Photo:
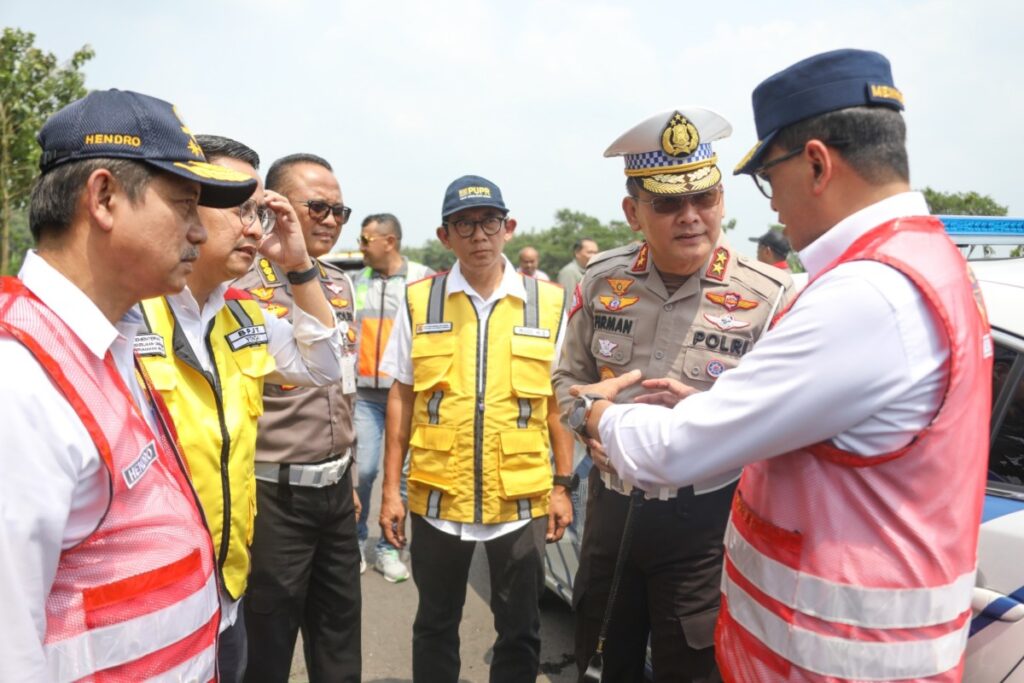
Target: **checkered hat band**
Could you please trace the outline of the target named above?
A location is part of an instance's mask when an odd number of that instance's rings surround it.
[[[685,157],[672,157],[660,150],[638,154],[625,154],[626,171],[634,170],[661,169],[667,167],[673,167],[693,164],[711,159],[714,155],[710,143],[699,144],[697,149],[690,155]]]

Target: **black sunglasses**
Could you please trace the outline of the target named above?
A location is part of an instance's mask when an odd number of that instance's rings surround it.
[[[691,204],[698,210],[710,209],[718,204],[722,193],[721,186],[717,186],[703,192],[683,195],[665,196],[657,196],[652,199],[642,199],[634,195],[630,195],[637,202],[650,204],[655,213],[662,214],[674,214],[680,212],[687,203]]]
[[[344,225],[348,220],[352,212],[351,208],[339,203],[333,204],[320,200],[308,200],[302,203],[307,207],[310,217],[319,222],[327,218],[328,213],[332,214],[339,225]]]

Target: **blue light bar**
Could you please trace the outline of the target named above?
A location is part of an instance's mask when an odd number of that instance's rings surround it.
[[[953,242],[959,245],[1017,245],[1024,244],[1024,218],[980,216],[937,216],[944,224],[947,232]]]

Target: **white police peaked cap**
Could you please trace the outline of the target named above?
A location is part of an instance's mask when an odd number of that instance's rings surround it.
[[[712,149],[711,142],[728,137],[732,131],[732,126],[726,119],[714,111],[700,107],[689,106],[655,115],[636,125],[613,142],[604,153],[604,157],[625,156],[625,176],[638,178],[643,188],[651,193],[665,195],[684,194],[704,191],[718,184],[722,176],[717,164],[717,156]]]

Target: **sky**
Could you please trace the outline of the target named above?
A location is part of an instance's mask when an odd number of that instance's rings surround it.
[[[132,89],[174,102],[193,132],[226,135],[248,144],[261,155],[264,171],[275,158],[295,152],[313,152],[331,161],[353,216],[335,248],[354,249],[363,216],[388,211],[402,220],[406,244],[418,246],[433,238],[446,185],[463,174],[483,175],[499,185],[521,231],[550,227],[556,211],[564,207],[606,220],[622,219],[623,161],[601,155],[620,134],[651,115],[689,105],[711,108],[732,122],[733,136],[714,144],[725,177],[726,217],[738,220],[730,237],[738,250],[753,256],[756,246],[746,239],[763,233],[776,217],[748,177],[731,177],[731,169],[756,141],[750,99],[753,87],[773,73],[817,52],[846,47],[879,50],[892,61],[895,84],[905,95],[912,186],[951,192],[974,190],[1008,206],[1011,215],[1024,215],[1024,193],[1017,169],[1024,154],[1024,40],[1024,3],[1007,0],[892,0],[681,3],[574,0],[355,2],[347,0],[187,0],[152,2],[2,0],[0,24],[36,33],[36,45],[64,60],[85,43],[97,52],[84,68],[88,89]]]

